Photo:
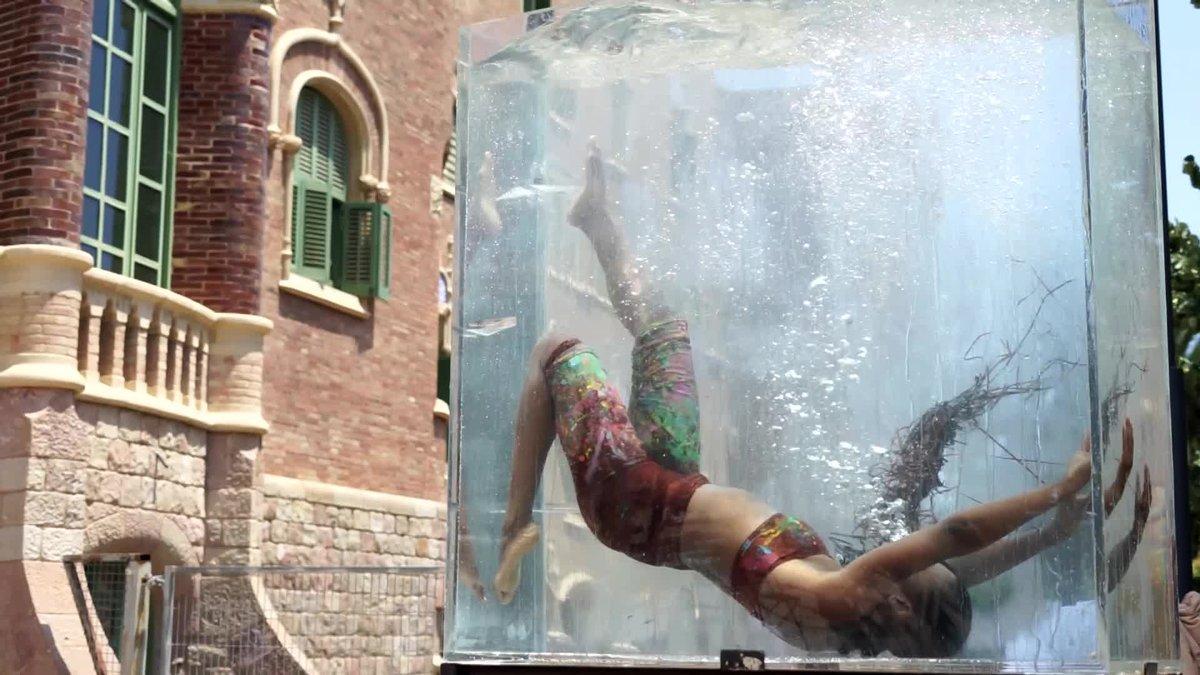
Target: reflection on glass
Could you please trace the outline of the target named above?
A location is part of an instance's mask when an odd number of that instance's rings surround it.
[[[90,109],[103,115],[105,111],[105,96],[106,76],[107,50],[97,43],[92,42],[89,78],[89,99],[88,104]]]
[[[98,200],[88,196],[84,196],[82,232],[83,236],[94,238],[98,237],[99,225],[99,213],[100,209]]]
[[[145,65],[144,76],[144,92],[147,97],[161,104],[166,104],[167,84],[171,53],[170,48],[170,34],[168,29],[156,20],[148,18],[146,25],[146,33],[144,53],[143,57]]]
[[[108,35],[108,28],[110,12],[109,0],[93,0],[93,14],[92,33],[102,39],[106,39]]]
[[[130,109],[132,64],[123,57],[113,52],[110,56],[108,116],[111,121],[128,126]]]
[[[159,238],[162,215],[160,192],[142,184],[139,189],[136,243],[136,251],[138,255],[155,260],[159,259]]]
[[[132,54],[134,30],[136,18],[136,12],[132,7],[121,0],[112,0],[119,4],[116,19],[113,24],[113,32],[111,42],[114,46],[128,54]]]
[[[103,134],[104,128],[102,122],[89,118],[87,122],[86,151],[84,185],[93,190],[99,191],[101,187],[101,180],[103,149]]]
[[[105,194],[115,199],[123,202],[126,197],[126,182],[128,139],[122,132],[109,128],[107,136],[105,179]]]
[[[165,136],[165,120],[162,114],[148,106],[142,106],[140,162],[139,168],[141,175],[156,182],[161,182],[166,155],[164,148]]]
[[[125,243],[125,214],[124,210],[107,204],[104,209],[105,213],[105,222],[103,243],[119,248],[123,248]]]

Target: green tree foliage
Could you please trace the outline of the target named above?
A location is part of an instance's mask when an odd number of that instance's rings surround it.
[[[1187,445],[1189,461],[1189,509],[1193,523],[1200,524],[1200,349],[1189,349],[1193,340],[1200,334],[1200,238],[1191,232],[1187,224],[1177,220],[1169,224],[1169,243],[1170,253],[1174,339],[1178,366],[1182,375],[1184,402],[1184,418],[1187,424]],[[1193,526],[1191,547],[1193,556],[1200,551],[1200,527]]]
[[[1200,345],[1193,343],[1200,343],[1200,239],[1191,231],[1186,223],[1176,220],[1168,226],[1174,339],[1178,367],[1182,373],[1184,418],[1186,424],[1189,480],[1189,511],[1193,523],[1191,547],[1194,571],[1200,550]],[[1191,154],[1184,158],[1183,173],[1189,176],[1192,187],[1200,189],[1200,168]],[[1200,8],[1200,0],[1193,0],[1193,4]]]

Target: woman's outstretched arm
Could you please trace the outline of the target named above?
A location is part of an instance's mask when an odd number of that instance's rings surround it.
[[[1052,508],[1073,495],[1089,481],[1091,473],[1090,439],[1085,438],[1080,449],[1072,459],[1065,477],[1057,483],[1049,484],[1012,497],[987,503],[962,511],[895,542],[884,545],[860,557],[843,570],[848,578],[857,582],[868,582],[879,577],[900,581],[923,569],[945,560],[974,553],[1000,540],[1029,520]]]
[[[958,574],[960,581],[969,587],[989,580],[1013,568],[1046,549],[1061,544],[1074,534],[1091,500],[1085,489],[1059,504],[1053,521],[1030,532],[1020,533],[997,542],[977,552],[950,561]],[[1134,440],[1132,424],[1127,418],[1124,422],[1122,452],[1114,480],[1104,492],[1104,508],[1106,516],[1110,515],[1123,494],[1132,467],[1134,451]]]

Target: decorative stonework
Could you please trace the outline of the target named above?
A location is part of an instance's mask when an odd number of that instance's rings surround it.
[[[339,31],[345,20],[345,11],[348,0],[327,0],[330,14],[329,21],[329,31],[335,33]]]
[[[295,104],[305,86],[315,86],[337,101],[350,130],[352,167],[360,171],[359,188],[362,200],[388,203],[391,187],[387,184],[389,148],[388,116],[382,93],[373,75],[362,60],[337,32],[342,22],[345,0],[327,0],[330,13],[330,29],[301,28],[288,31],[273,42],[269,59],[270,79],[269,147],[281,151],[284,206],[281,222],[284,230],[281,254],[281,280],[289,281],[293,256],[291,236],[293,162],[302,142],[295,132]],[[284,66],[292,50],[306,42],[332,47],[331,61],[340,61],[346,73],[351,73],[364,84],[360,89],[333,72],[336,68],[332,62],[297,74],[286,89],[282,83]],[[300,282],[292,285],[281,284],[281,290],[312,299],[333,308],[358,316],[358,303],[320,289],[317,293]],[[281,112],[281,98],[285,90],[289,113],[285,121]]]
[[[209,13],[232,14],[245,14],[265,18],[273,22],[279,19],[278,7],[275,0],[182,0],[182,12],[192,14]]]
[[[179,294],[123,276],[91,268],[89,256],[79,251],[58,246],[22,245],[0,248],[0,388],[29,387],[68,389],[78,392],[79,399],[154,414],[213,430],[263,433],[268,428],[261,411],[263,338],[273,325],[266,319],[252,315],[217,313]]]

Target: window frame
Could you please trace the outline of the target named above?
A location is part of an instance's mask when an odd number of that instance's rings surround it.
[[[290,176],[291,209],[287,226],[291,228],[291,273],[359,298],[388,299],[390,292],[391,212],[385,205],[368,199],[358,199],[362,192],[353,179],[360,138],[354,132],[354,128],[333,97],[313,85],[304,85],[297,94],[293,112],[293,127],[302,144],[293,156]],[[308,222],[308,208],[323,200],[324,224],[324,258],[322,266],[312,265],[313,257],[306,250],[309,238],[316,230],[315,223]],[[369,240],[353,237],[352,222],[365,216]],[[322,161],[327,172],[327,180],[320,175]],[[322,130],[341,135],[322,136]],[[358,254],[351,259],[350,247]]]
[[[88,79],[89,100],[85,115],[85,124],[89,130],[85,137],[84,178],[82,189],[85,211],[81,214],[80,247],[92,255],[95,266],[104,268],[108,259],[121,261],[111,271],[165,288],[170,288],[180,78],[182,51],[182,23],[177,0],[93,0],[89,47],[93,55],[99,50],[104,56],[104,82],[99,92],[105,98],[98,113],[90,97],[95,85]],[[152,22],[160,23],[169,33],[162,103],[146,92],[146,69],[154,55],[147,53],[147,33]],[[158,157],[161,174],[158,181],[141,173],[145,108],[162,116],[162,149]],[[159,201],[156,260],[143,255],[138,250],[138,234],[142,210],[142,188],[157,194]],[[127,87],[128,110],[125,123],[115,121],[109,108],[111,102],[114,55],[129,64]],[[114,132],[126,138],[122,197],[107,194],[108,171],[111,163],[108,143]],[[121,246],[105,243],[106,213],[110,207],[124,211],[123,240]],[[133,9],[134,19],[129,51],[122,49],[114,42],[114,30],[124,6]],[[92,141],[99,142],[98,189],[87,185],[87,158],[93,152]],[[94,33],[95,13],[102,1],[108,12],[103,37]],[[88,199],[97,204],[94,236],[86,233]],[[93,122],[99,126],[100,138],[93,138],[90,132]],[[152,272],[154,281],[139,277],[142,269]]]

